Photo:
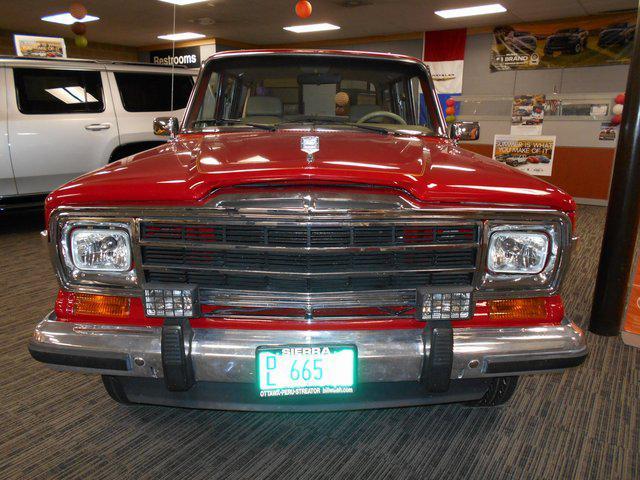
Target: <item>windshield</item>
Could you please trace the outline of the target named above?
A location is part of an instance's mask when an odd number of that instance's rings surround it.
[[[185,125],[187,131],[204,131],[212,128],[256,128],[267,125],[285,128],[308,123],[315,125],[329,124],[334,128],[360,128],[374,131],[395,133],[410,130],[414,133],[444,135],[435,99],[429,87],[430,80],[423,65],[395,60],[324,55],[246,55],[212,60],[206,66]]]

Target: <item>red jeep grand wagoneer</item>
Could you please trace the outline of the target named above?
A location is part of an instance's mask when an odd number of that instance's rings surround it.
[[[558,289],[569,259],[576,205],[570,196],[545,182],[458,147],[457,140],[478,138],[478,124],[456,124],[449,136],[426,65],[410,57],[357,52],[293,50],[226,52],[212,56],[204,65],[181,125],[176,118],[155,119],[155,133],[172,135],[168,144],[121,160],[66,184],[48,196],[46,212],[51,257],[61,285],[54,309],[37,326],[29,347],[33,357],[57,369],[101,374],[107,391],[116,401],[210,408],[284,411],[363,408],[459,402],[475,405],[499,405],[513,395],[518,376],[579,365],[587,355],[583,332],[565,315]]]

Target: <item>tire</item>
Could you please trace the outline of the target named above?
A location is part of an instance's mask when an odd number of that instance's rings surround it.
[[[121,404],[129,405],[133,404],[127,397],[126,393],[118,377],[114,376],[103,375],[102,379],[104,387],[109,396],[115,401]]]
[[[580,42],[576,44],[574,48],[574,54],[578,54],[582,52],[583,51],[583,47],[582,42]]]
[[[499,377],[492,379],[492,380],[487,391],[483,397],[475,401],[465,402],[465,405],[473,407],[493,407],[505,404],[511,399],[517,387],[518,377]]]

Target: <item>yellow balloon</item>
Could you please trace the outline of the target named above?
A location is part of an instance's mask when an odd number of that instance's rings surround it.
[[[87,47],[88,43],[87,37],[83,35],[79,35],[75,37],[75,45],[80,48],[83,48]]]

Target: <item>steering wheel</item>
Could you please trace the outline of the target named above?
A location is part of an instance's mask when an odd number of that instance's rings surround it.
[[[407,122],[401,116],[391,112],[385,111],[375,111],[370,113],[366,114],[359,119],[356,123],[360,124],[362,123],[366,123],[370,120],[376,117],[385,117],[389,118],[402,125],[407,125]]]

